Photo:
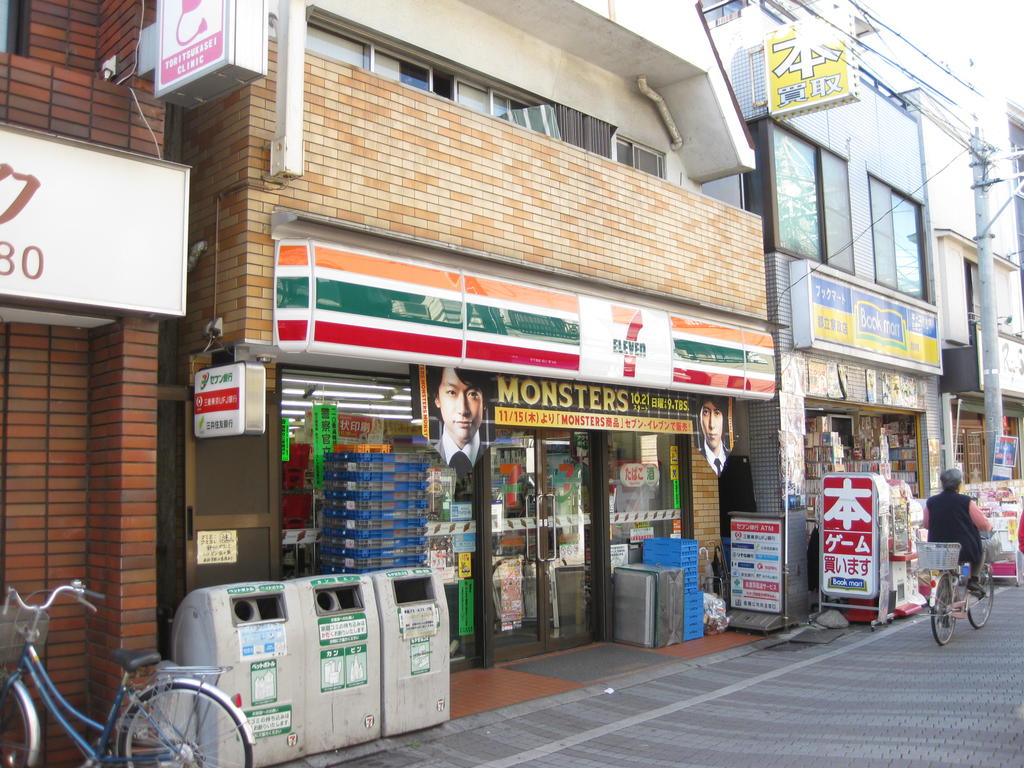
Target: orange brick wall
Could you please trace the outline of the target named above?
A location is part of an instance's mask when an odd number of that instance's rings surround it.
[[[14,585],[24,594],[78,578],[106,596],[92,617],[77,603],[64,601],[54,608],[44,656],[57,684],[74,704],[101,713],[113,688],[116,672],[109,660],[109,649],[120,647],[155,647],[155,442],[156,322],[149,320],[128,320],[90,331],[52,326],[0,324],[0,501],[3,511],[0,533],[0,575],[3,585]],[[46,766],[74,765],[78,753],[59,737],[59,728],[50,722],[44,737]]]
[[[691,459],[693,490],[693,502],[694,536],[699,542],[699,546],[711,547],[720,540],[720,525],[718,479],[702,452],[693,447]]]
[[[207,254],[189,280],[189,315],[183,338],[186,348],[196,348],[203,324],[216,314],[224,317],[226,338],[271,341],[273,255],[269,229],[270,212],[277,206],[482,253],[523,265],[594,278],[662,296],[674,296],[706,306],[764,317],[765,288],[760,219],[599,156],[366,72],[308,55],[306,79],[306,174],[280,189],[264,182],[274,125],[274,74],[245,90],[185,114],[185,161],[193,166],[191,238],[218,244],[217,254]]]

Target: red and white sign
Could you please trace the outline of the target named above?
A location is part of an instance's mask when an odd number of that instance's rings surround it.
[[[823,477],[823,510],[820,537],[820,585],[822,593],[835,596],[866,598],[875,597],[878,593],[878,527],[879,495],[875,474],[837,473]]]
[[[259,364],[241,362],[199,370],[195,375],[193,400],[194,414],[194,434],[198,438],[233,436],[248,434],[262,434],[265,428],[265,368]]]
[[[730,565],[731,569],[731,603],[733,607],[771,613],[782,613],[783,557],[783,520],[776,519],[733,518],[730,523],[731,545]]]

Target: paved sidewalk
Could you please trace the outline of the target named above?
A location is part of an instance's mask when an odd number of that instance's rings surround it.
[[[610,683],[594,685],[494,711],[457,719],[439,727],[287,763],[288,768],[406,768],[549,766],[561,768],[603,768],[609,766],[736,767],[904,766],[908,768],[1021,766],[1024,762],[1024,669],[1019,661],[1024,625],[1024,588],[1001,587],[989,625],[977,632],[960,620],[951,644],[939,648],[932,639],[928,616],[919,614],[875,631],[857,624],[844,633],[811,636],[789,633],[698,659],[643,670]]]

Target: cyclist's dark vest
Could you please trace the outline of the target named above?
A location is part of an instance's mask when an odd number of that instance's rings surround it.
[[[960,562],[978,562],[981,557],[981,548],[980,537],[977,529],[971,520],[969,511],[970,497],[951,491],[944,491],[927,499],[927,506],[929,513],[929,532],[928,541],[933,542],[957,542],[961,543]]]

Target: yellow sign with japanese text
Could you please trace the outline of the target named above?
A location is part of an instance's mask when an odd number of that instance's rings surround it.
[[[768,107],[773,117],[789,117],[849,103],[857,100],[857,71],[851,60],[853,52],[839,30],[816,23],[804,22],[775,29],[767,34],[765,40],[765,57]]]

